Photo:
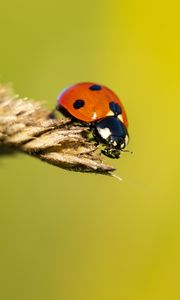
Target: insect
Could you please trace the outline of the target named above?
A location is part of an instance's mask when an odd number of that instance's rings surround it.
[[[120,100],[114,92],[105,86],[94,83],[87,82],[76,84],[62,91],[57,100],[57,110],[63,113],[64,115],[69,116],[73,119],[79,121],[79,122],[89,126],[93,134],[94,139],[99,143],[105,146],[102,153],[109,157],[114,158],[120,158],[120,153],[127,145],[129,136],[127,131],[128,123],[127,117],[123,106]]]

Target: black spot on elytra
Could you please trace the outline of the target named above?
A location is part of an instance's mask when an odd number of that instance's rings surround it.
[[[114,116],[117,116],[122,113],[122,112],[121,108],[119,104],[112,101],[109,103],[109,107],[111,111],[116,115]]]
[[[102,89],[103,88],[99,85],[93,85],[88,88],[92,91],[98,91]]]
[[[81,108],[85,105],[85,101],[81,99],[79,99],[75,100],[75,102],[73,103],[73,107],[76,109],[80,109]]]

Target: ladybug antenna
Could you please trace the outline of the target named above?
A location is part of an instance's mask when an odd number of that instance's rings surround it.
[[[128,149],[124,150],[122,148],[121,152],[125,152],[128,153],[133,154],[133,151],[127,150]]]

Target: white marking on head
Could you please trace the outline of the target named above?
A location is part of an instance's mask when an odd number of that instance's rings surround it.
[[[125,137],[125,145],[127,145],[129,140],[129,138],[127,134]]]
[[[122,150],[125,146],[125,144],[123,143],[122,144],[121,142],[120,147]]]
[[[110,110],[107,115],[108,116],[114,116],[114,113]]]
[[[107,139],[111,134],[111,132],[109,128],[102,128],[104,129],[99,128],[98,130],[100,134],[103,139]]]
[[[112,144],[115,148],[117,145],[117,141],[115,139]]]
[[[121,113],[120,115],[119,113],[118,118],[123,124],[124,122],[124,121]]]

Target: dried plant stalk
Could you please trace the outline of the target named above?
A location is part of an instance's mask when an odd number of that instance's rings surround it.
[[[68,118],[58,119],[51,119],[48,117],[50,113],[48,110],[44,109],[40,103],[26,98],[20,98],[13,93],[11,89],[6,86],[0,85],[0,149],[5,146],[11,147],[29,154],[49,163],[68,170],[99,173],[103,174],[110,175],[114,168],[103,163],[101,154],[96,145],[87,139],[87,135],[88,127],[76,126]]]

